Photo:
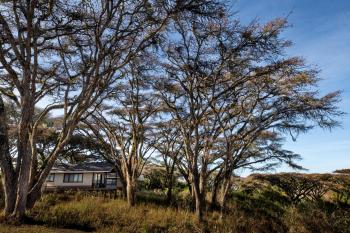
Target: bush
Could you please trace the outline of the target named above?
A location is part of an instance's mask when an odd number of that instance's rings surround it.
[[[332,186],[332,190],[335,195],[335,199],[338,203],[346,205],[350,204],[350,178],[347,176],[335,176],[333,179]]]
[[[288,208],[283,218],[286,225],[289,230],[289,233],[350,233],[350,211],[348,208],[342,209],[336,208],[334,205],[333,208],[330,207],[331,203],[325,204],[305,203],[301,205]],[[327,209],[323,209],[327,206]]]
[[[269,182],[270,184],[275,186],[282,190],[288,197],[292,203],[297,204],[304,200],[315,201],[319,201],[328,190],[330,188],[325,183],[321,181],[317,178],[311,177],[306,176],[308,175],[293,173],[281,173],[283,174],[267,175],[256,175],[255,177],[260,180]]]

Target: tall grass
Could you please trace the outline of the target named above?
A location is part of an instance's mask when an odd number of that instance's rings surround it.
[[[195,232],[197,227],[195,219],[192,213],[158,206],[151,204],[140,204],[134,207],[130,208],[124,200],[113,200],[96,197],[86,197],[78,201],[72,201],[59,203],[51,206],[52,200],[48,199],[38,203],[31,212],[30,215],[33,221],[56,227],[64,227],[88,230],[92,230],[108,228],[114,232]]]
[[[53,227],[69,228],[87,231],[106,232],[175,232],[193,233],[200,232],[216,232],[239,233],[245,232],[254,233],[328,233],[333,232],[338,233],[350,233],[350,212],[346,209],[340,209],[332,203],[304,203],[298,206],[291,205],[277,193],[269,192],[254,193],[249,195],[238,192],[232,195],[228,204],[228,209],[225,217],[221,220],[218,212],[207,212],[205,224],[199,224],[191,211],[181,208],[168,207],[152,203],[158,200],[155,195],[148,193],[142,197],[143,202],[131,208],[122,200],[116,200],[79,194],[69,196],[52,194],[44,196],[29,214],[29,216],[33,222]],[[145,201],[149,196],[150,200]]]
[[[260,188],[242,189],[230,193],[226,206],[224,218],[220,218],[221,214],[216,211],[207,211],[204,224],[197,222],[192,210],[193,206],[192,199],[187,189],[183,189],[174,196],[174,202],[169,208],[166,204],[164,193],[160,192],[146,191],[138,193],[138,202],[136,206],[130,208],[124,200],[106,198],[102,193],[80,192],[70,192],[45,194],[32,210],[27,213],[29,225],[17,227],[0,224],[0,233],[49,233],[53,232],[74,233],[83,231],[104,232],[112,233],[117,232],[133,233],[160,232],[173,232],[194,233],[198,232],[253,233],[350,233],[350,206],[348,202],[342,202],[330,195],[326,198],[317,202],[305,200],[297,204],[291,202],[285,194],[272,186]]]

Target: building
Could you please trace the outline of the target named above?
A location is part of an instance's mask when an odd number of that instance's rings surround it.
[[[76,164],[72,164],[60,163],[55,165],[52,169],[50,173],[45,182],[44,186],[45,190],[66,190],[73,189],[96,190],[109,190],[118,189],[122,187],[119,177],[113,165],[105,162],[86,162],[84,163]]]

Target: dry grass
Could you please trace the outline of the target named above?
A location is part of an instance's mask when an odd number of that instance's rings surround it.
[[[185,233],[208,232],[216,232],[239,233],[243,232],[258,233],[283,233],[287,232],[292,233],[300,232],[305,233],[350,233],[350,212],[345,209],[337,210],[335,205],[325,206],[320,206],[316,204],[306,204],[296,207],[283,202],[278,196],[273,197],[273,192],[250,195],[240,194],[231,198],[229,211],[224,219],[220,220],[218,212],[208,212],[206,216],[206,223],[201,225],[197,222],[193,213],[182,209],[171,208],[149,203],[140,203],[130,209],[124,200],[113,200],[100,197],[85,197],[77,196],[70,198],[51,195],[44,197],[29,214],[33,223],[58,228],[66,228],[97,232],[131,232],[135,233],[156,232],[181,232]]]
[[[224,219],[220,219],[219,212],[207,212],[205,223],[199,224],[190,209],[191,203],[187,192],[179,193],[176,200],[177,207],[165,207],[162,195],[154,192],[140,193],[139,203],[131,209],[124,200],[116,200],[100,197],[95,197],[88,193],[48,194],[43,197],[28,214],[27,225],[17,226],[0,225],[0,233],[35,233],[49,233],[53,232],[76,233],[85,231],[101,233],[108,232],[108,233],[119,232],[127,233],[166,232],[170,233],[174,232],[193,233],[199,232],[256,233],[350,233],[350,207],[348,203],[328,200],[312,201],[303,201],[297,205],[291,203],[288,198],[275,187],[254,185],[253,188],[243,188],[230,194]]]
[[[32,225],[12,226],[0,224],[0,233],[82,233],[82,231],[66,229],[61,229],[49,227]]]
[[[47,203],[52,201],[45,201],[38,203],[30,214],[30,216],[34,222],[55,227],[62,227],[80,229],[88,231],[97,230],[104,232],[108,227],[108,232],[192,232],[196,232],[198,227],[194,215],[190,212],[157,206],[150,204],[140,204],[130,209],[124,200],[112,200],[92,197],[88,197],[81,200],[59,203],[53,206]]]

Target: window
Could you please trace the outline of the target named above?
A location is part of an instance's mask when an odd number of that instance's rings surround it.
[[[55,175],[56,174],[52,173],[50,174],[49,174],[46,180],[48,182],[54,182]]]
[[[97,184],[98,183],[104,183],[105,174],[99,173],[94,173],[93,176],[93,183]]]
[[[106,181],[106,185],[111,185],[112,186],[116,185],[116,178],[107,178]]]
[[[73,173],[71,174],[64,174],[64,178],[63,182],[66,183],[82,183],[83,181],[83,174],[81,173]]]

